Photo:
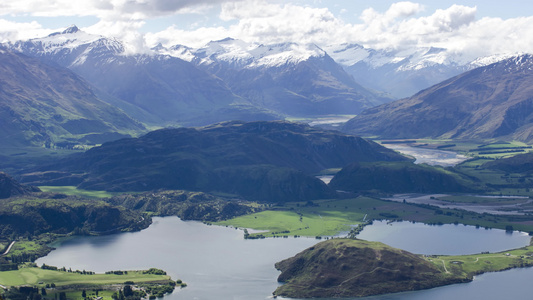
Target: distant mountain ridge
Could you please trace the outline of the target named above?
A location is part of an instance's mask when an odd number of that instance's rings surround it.
[[[322,50],[312,45],[281,44],[277,45],[257,45],[231,39],[212,42],[202,49],[193,50],[179,45],[167,48],[159,45],[148,54],[129,54],[121,41],[88,34],[73,26],[63,31],[45,37],[6,44],[9,49],[69,68],[103,91],[121,100],[112,102],[137,120],[157,125],[177,124],[194,125],[204,125],[227,120],[273,120],[293,116],[300,117],[333,114],[356,114],[369,107],[391,100],[362,87]]]
[[[420,92],[412,97],[400,100],[370,109],[346,123],[343,130],[351,133],[369,135],[377,135],[384,138],[421,138],[425,137],[440,138],[457,138],[461,139],[476,138],[495,138],[512,139],[527,142],[533,142],[533,56],[525,54],[513,57],[493,64],[466,72]]]
[[[133,132],[139,132],[145,129],[143,125],[131,118],[122,111],[102,100],[92,86],[68,69],[43,63],[36,59],[23,55],[0,49],[0,135],[4,146],[48,146],[61,143],[90,143],[95,144],[127,136]]]
[[[358,114],[364,109],[392,100],[363,87],[357,83],[323,50],[313,44],[303,45],[290,43],[267,45],[247,43],[229,38],[223,40],[210,42],[206,46],[191,52],[193,56],[192,62],[209,72],[224,80],[233,91],[256,105],[284,114],[297,117],[330,114]]]
[[[8,48],[69,68],[103,91],[123,101],[112,102],[133,117],[143,122],[160,125],[186,123],[207,124],[227,119],[221,116],[225,114],[237,119],[274,119],[276,114],[250,106],[246,100],[234,95],[221,80],[197,68],[189,62],[167,55],[127,54],[124,45],[118,40],[86,33],[73,26],[64,31],[52,34],[46,37],[13,43]]]
[[[272,120],[288,118],[305,118],[330,115],[360,114],[364,110],[392,100],[389,96],[376,90],[384,91],[395,97],[407,95],[475,67],[501,60],[504,56],[480,58],[473,61],[444,49],[431,47],[406,50],[372,50],[359,45],[335,45],[322,49],[313,44],[301,45],[293,43],[266,45],[246,42],[229,38],[211,42],[203,47],[196,49],[180,45],[168,46],[159,45],[146,53],[130,53],[121,41],[103,36],[87,34],[74,25],[63,31],[51,34],[46,37],[4,44],[6,48],[29,55],[50,64],[57,64],[69,68],[103,92],[97,92],[100,99],[121,109],[133,118],[150,125],[161,126],[200,126],[228,120]]]
[[[332,45],[325,48],[332,58],[344,67],[347,72],[358,82],[367,87],[385,92],[396,98],[409,97],[422,90],[455,76],[478,67],[485,66],[511,57],[516,54],[493,55],[486,57],[471,57],[463,53],[455,53],[447,49],[435,47],[423,47],[397,50],[393,49],[378,50],[367,48],[357,44],[343,44],[339,45]]]

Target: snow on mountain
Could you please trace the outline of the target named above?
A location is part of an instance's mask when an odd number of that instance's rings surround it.
[[[197,64],[204,65],[208,65],[218,61],[225,62],[231,65],[238,66],[243,66],[253,61],[255,57],[251,52],[257,45],[244,42],[244,41],[227,38],[222,40],[209,42],[206,46],[195,51],[194,52],[197,58]]]
[[[330,45],[325,48],[326,52],[338,63],[344,66],[350,66],[355,64],[360,61],[364,60],[370,56],[376,50],[369,49],[357,44],[341,44],[337,45]]]
[[[398,66],[397,71],[413,70],[417,70],[438,64],[443,65],[452,65],[456,63],[453,57],[443,48],[429,47],[398,50],[391,49],[377,50],[366,48],[360,45],[354,44],[343,44],[341,45],[331,45],[325,48],[329,55],[337,62],[346,67],[352,66],[358,63],[364,63],[375,69],[382,67],[388,64]]]
[[[351,79],[341,79],[355,82],[373,90],[387,93],[394,98],[401,98],[410,96],[421,90],[466,71],[505,59],[512,55],[501,55],[472,59],[463,53],[456,53],[447,49],[432,47],[401,49],[372,49],[356,44],[346,44],[332,45],[322,48],[312,44],[287,43],[268,45],[247,42],[230,38],[210,42],[203,47],[196,49],[181,45],[166,47],[160,44],[152,48],[152,52],[147,54],[132,54],[125,50],[125,46],[121,41],[111,38],[85,33],[74,25],[61,32],[53,33],[46,37],[8,44],[7,48],[33,56],[51,60],[74,70],[87,69],[81,74],[86,76],[92,68],[130,63],[146,65],[154,61],[171,64],[173,60],[177,59],[191,63],[205,71],[221,78],[231,75],[220,73],[222,69],[243,70],[268,70],[282,74],[282,68],[294,67],[304,62],[316,65],[315,70],[323,70],[320,81],[325,82],[332,78],[329,72],[340,65]],[[222,80],[235,79],[231,77]]]
[[[517,53],[513,54],[500,54],[483,57],[478,58],[468,64],[468,68],[470,69],[474,69],[474,68],[486,66],[514,57],[518,57],[524,54],[525,53]]]
[[[323,57],[327,55],[326,52],[321,49],[317,46],[313,44],[302,45],[293,43],[289,43],[285,44],[280,44],[268,46],[263,46],[263,45],[253,50],[255,61],[248,67],[277,67],[288,64],[292,64],[294,65],[307,60],[312,57]]]
[[[186,61],[191,62],[195,59],[196,56],[192,53],[193,49],[189,47],[182,45],[176,45],[171,47],[167,49],[165,48],[160,44],[159,45],[152,49],[153,50],[157,53],[170,56],[179,58]]]
[[[427,138],[492,139],[517,140],[529,143],[533,140],[533,104],[531,100],[533,93],[533,55],[525,54],[513,56],[507,59],[462,73],[421,91],[414,95],[397,101],[370,109],[347,122],[344,129],[353,134],[371,135],[383,138]],[[489,58],[485,62],[496,60],[503,56]]]
[[[83,64],[86,60],[90,53],[97,54],[111,53],[116,55],[124,53],[125,49],[123,44],[118,40],[111,38],[107,38],[102,36],[89,34],[80,30],[74,24],[64,31],[53,33],[43,38],[38,38],[27,41],[19,41],[9,46],[12,50],[34,56],[38,57],[63,56],[67,59],[72,56],[72,59],[67,67]]]
[[[198,65],[210,65],[214,63],[221,63],[238,69],[243,68],[278,67],[289,64],[295,65],[312,57],[324,57],[327,53],[314,44],[302,45],[294,43],[286,43],[270,45],[266,45],[255,43],[249,43],[231,38],[227,38],[222,40],[209,42],[206,46],[198,49],[192,49],[181,45],[177,45],[167,48],[159,45],[152,49],[160,54],[166,54],[192,62]]]

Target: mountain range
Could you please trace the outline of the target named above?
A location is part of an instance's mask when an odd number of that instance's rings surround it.
[[[113,103],[137,120],[154,125],[204,125],[226,120],[267,120],[333,114],[358,114],[364,109],[392,100],[361,86],[321,49],[312,45],[285,44],[268,46],[247,44],[241,41],[229,39],[209,43],[206,47],[193,51],[180,45],[167,48],[160,45],[147,54],[129,54],[121,41],[100,36],[88,34],[73,26],[61,32],[54,33],[46,37],[6,44],[8,49],[71,69],[100,90],[120,100]]]
[[[131,116],[142,122],[158,125],[187,123],[204,124],[230,119],[274,119],[274,114],[251,106],[247,101],[231,92],[223,81],[197,68],[190,63],[168,55],[126,54],[124,44],[117,40],[85,33],[73,26],[62,32],[55,33],[43,38],[17,42],[9,45],[9,49],[56,64],[70,69],[85,79],[100,90],[120,100],[112,103],[126,112]]]
[[[442,87],[450,84],[448,80],[427,89],[406,100],[383,106],[375,107],[393,100],[380,89],[395,97],[403,96],[460,73],[453,81],[472,80],[480,71],[474,70],[462,72],[503,59],[506,55],[480,58],[473,61],[440,48],[421,48],[408,51],[369,49],[359,45],[334,45],[322,49],[313,44],[303,45],[292,43],[265,45],[226,38],[195,49],[180,45],[166,47],[159,45],[146,53],[129,53],[123,43],[115,39],[85,33],[74,26],[42,38],[3,44],[5,85],[2,109],[2,130],[8,145],[69,145],[79,143],[99,143],[142,132],[145,124],[151,127],[178,126],[200,126],[228,120],[250,121],[316,117],[332,115],[360,115],[355,119],[371,121],[352,121],[343,128],[348,132],[362,134],[374,133],[389,137],[455,137],[459,138],[507,136],[528,141],[527,116],[514,118],[519,100],[477,112],[478,107],[488,104],[477,99],[456,107],[460,102],[442,100]],[[382,122],[391,129],[379,129],[377,111],[386,110],[396,118],[394,111],[410,105],[400,103],[417,103],[424,97],[433,99],[433,107],[441,100],[444,111],[427,106],[426,123],[417,122],[414,129],[396,119]],[[457,85],[464,92],[463,101],[472,92],[484,99],[488,97],[487,91]],[[498,70],[493,70],[492,79],[479,76],[477,84],[491,89],[495,83],[484,83],[498,77]],[[506,77],[510,88],[521,78]],[[23,60],[25,65],[13,67],[15,62]],[[469,121],[462,120],[468,115],[476,115]],[[497,113],[508,112],[509,119]],[[31,68],[42,70],[27,74]],[[39,79],[36,74],[50,74]],[[514,128],[520,128],[519,133],[513,134]]]
[[[70,70],[56,66],[46,64],[34,58],[0,49],[0,134],[4,147],[11,146],[43,146],[76,144],[80,142],[85,143],[99,143],[127,136],[132,132],[137,132],[145,130],[145,126],[131,118],[121,110],[101,99],[91,85]]]
[[[499,138],[529,142],[533,141],[533,66],[533,55],[519,55],[487,66],[468,71],[422,91],[411,97],[369,109],[346,123],[343,130],[354,134],[377,135],[383,138],[452,138],[461,139],[484,138]]]
[[[342,44],[338,45],[332,45],[325,48],[329,55],[347,71],[359,83],[368,88],[384,92],[397,99],[411,96],[420,91],[467,71],[512,57],[514,54],[504,54],[485,57],[470,57],[462,53],[455,53],[444,48],[430,47],[422,47],[407,49],[385,49],[375,50],[356,44]]]
[[[301,117],[334,114],[356,114],[365,109],[392,100],[360,85],[348,74],[323,50],[313,44],[303,45],[291,43],[268,45],[249,43],[239,40],[228,38],[222,40],[209,42],[204,48],[192,49],[177,45],[168,49],[161,46],[155,48],[160,53],[166,53],[184,58],[210,73],[224,80],[233,92],[247,99],[255,105],[272,110],[284,115]]]

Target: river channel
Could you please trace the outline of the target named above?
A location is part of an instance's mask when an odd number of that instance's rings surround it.
[[[283,238],[256,240],[244,240],[242,231],[231,228],[216,226],[208,226],[199,222],[182,221],[176,217],[154,218],[154,223],[148,228],[139,232],[93,237],[77,237],[63,242],[47,256],[39,259],[37,263],[82,270],[101,272],[112,270],[133,270],[154,267],[166,270],[173,279],[181,279],[189,285],[185,288],[177,291],[163,299],[189,299],[252,300],[269,299],[278,285],[276,280],[279,273],[274,267],[275,262],[292,256],[319,241],[313,238]],[[405,222],[388,224],[379,222],[364,229],[360,236],[371,240],[382,241],[397,247],[403,247],[412,252],[428,254],[465,254],[478,251],[495,251],[523,246],[529,244],[529,236],[516,232],[510,235],[501,230],[486,230],[460,225],[432,226]],[[515,270],[480,276],[472,283],[404,294],[397,294],[367,299],[474,299],[475,297],[460,296],[455,294],[486,293],[486,289],[508,289],[508,279],[516,275],[519,279],[526,274],[533,277],[533,269]],[[528,286],[524,285],[521,293],[508,299],[522,299],[520,295],[531,295]],[[503,299],[489,295],[478,299]],[[445,245],[433,249],[427,245]],[[491,280],[488,287],[482,283]]]
[[[435,149],[429,149],[423,148],[413,147],[403,144],[382,144],[386,147],[397,151],[403,154],[411,156],[415,158],[415,163],[425,163],[429,165],[439,165],[445,167],[454,166],[468,159],[469,158],[465,156],[452,151],[448,151]]]

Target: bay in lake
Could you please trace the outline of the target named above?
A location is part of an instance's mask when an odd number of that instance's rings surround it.
[[[317,239],[303,238],[285,238],[254,240],[243,240],[243,231],[230,228],[205,225],[199,222],[184,222],[175,217],[154,218],[154,223],[144,231],[96,237],[78,237],[65,241],[47,256],[40,259],[36,263],[99,272],[114,270],[130,270],[154,267],[166,270],[173,279],[181,279],[188,284],[187,288],[176,291],[163,299],[234,299],[258,300],[271,298],[271,294],[279,284],[275,281],[279,273],[274,267],[275,262],[289,257],[317,243]],[[503,230],[487,230],[461,225],[432,226],[402,222],[391,224],[376,222],[363,230],[360,237],[393,244],[397,248],[395,240],[406,241],[406,246],[414,246],[408,250],[415,253],[442,254],[471,253],[479,243],[481,251],[494,251],[528,245],[529,237],[518,232],[507,236]],[[363,299],[395,300],[406,299],[530,299],[529,285],[521,285],[524,276],[533,277],[533,268],[481,275],[474,282],[409,293],[403,293]],[[451,248],[438,247],[437,251],[424,247],[443,241]],[[503,289],[509,297],[500,297]]]
[[[316,239],[304,238],[284,238],[257,240],[244,240],[243,231],[219,226],[208,226],[200,222],[182,221],[176,217],[166,217],[164,218],[154,218],[153,224],[147,229],[137,232],[94,237],[78,237],[65,241],[47,256],[39,259],[37,263],[82,270],[89,270],[101,273],[111,270],[141,270],[153,267],[165,270],[174,280],[181,279],[189,285],[183,289],[178,289],[163,299],[199,299],[203,300],[220,299],[248,300],[253,299],[268,299],[278,285],[277,280],[279,273],[273,266],[276,262],[292,256],[301,251],[317,243]]]

